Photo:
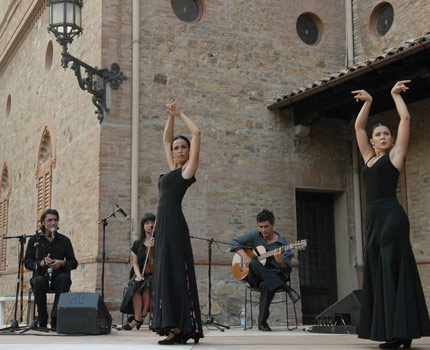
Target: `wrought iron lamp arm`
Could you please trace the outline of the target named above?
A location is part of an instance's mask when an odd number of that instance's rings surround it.
[[[87,91],[93,95],[92,102],[97,108],[96,112],[99,122],[102,122],[104,118],[104,111],[108,112],[109,110],[106,99],[106,90],[108,82],[112,89],[117,89],[123,81],[129,79],[120,70],[119,64],[113,63],[111,66],[111,70],[105,69],[98,69],[97,67],[93,67],[73,56],[68,53],[67,49],[63,45],[63,49],[61,62],[64,69],[68,67],[70,62],[72,62],[71,69],[75,72],[80,88]],[[87,76],[83,78],[82,75],[81,68],[84,68]]]

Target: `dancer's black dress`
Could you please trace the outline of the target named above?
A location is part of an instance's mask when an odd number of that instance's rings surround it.
[[[195,339],[203,337],[202,326],[193,257],[188,227],[182,211],[181,203],[187,189],[190,185],[196,181],[194,177],[185,180],[182,176],[182,167],[163,175],[158,183],[160,194],[155,232],[154,262],[153,285],[151,303],[151,311],[150,328],[161,335],[167,335],[172,328],[180,328],[183,334],[188,335]]]
[[[399,171],[392,163],[387,153],[374,163],[372,167],[365,166],[362,171],[362,177],[366,190],[367,211],[366,238],[366,245],[361,316],[358,337],[380,341],[386,341],[396,339],[412,339],[430,335],[430,323],[426,304],[414,256],[411,247],[409,237],[409,219],[396,198],[396,189],[399,176]]]

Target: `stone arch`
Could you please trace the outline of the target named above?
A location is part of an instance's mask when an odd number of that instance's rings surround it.
[[[10,188],[10,180],[8,166],[6,162],[4,162],[1,174],[0,185],[0,198],[1,198],[6,195],[9,194]]]

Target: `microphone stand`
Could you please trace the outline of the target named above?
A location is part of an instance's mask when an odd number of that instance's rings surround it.
[[[27,326],[20,334],[26,333],[27,331],[34,330],[44,332],[49,332],[51,331],[56,332],[56,330],[52,328],[44,327],[38,327],[38,322],[35,320],[34,315],[36,314],[37,294],[36,290],[31,285],[34,301],[33,306],[33,319],[29,325],[27,323]],[[39,275],[39,256],[40,238],[47,235],[42,232],[36,230],[36,234],[34,235],[37,239],[37,241],[34,245],[35,249],[35,262],[36,264],[34,269],[33,278],[37,278]],[[49,288],[50,290],[52,279],[52,275],[49,282]]]
[[[203,322],[203,325],[213,325],[221,331],[224,332],[224,328],[229,329],[230,329],[230,327],[226,325],[221,324],[215,321],[214,317],[212,316],[211,309],[212,304],[211,297],[212,299],[211,292],[211,272],[212,250],[212,243],[216,242],[219,243],[230,245],[230,243],[223,242],[219,241],[216,241],[212,238],[209,239],[200,237],[190,236],[190,238],[195,239],[203,240],[208,242],[208,286],[209,284],[208,291],[208,303],[209,305],[207,318],[206,322]]]
[[[35,258],[36,264],[35,269],[35,273],[33,276],[33,278],[38,276],[39,274],[39,266],[37,266],[37,262],[39,261],[39,253],[40,239],[41,235],[39,234],[37,230],[36,231],[37,242],[35,244]],[[30,324],[29,327],[31,329],[38,329],[38,324],[34,317],[36,309],[36,305],[37,301],[36,300],[36,292],[37,291],[33,290],[33,296],[34,300],[33,307],[33,319]]]
[[[104,279],[105,251],[105,243],[106,227],[108,224],[107,220],[111,217],[116,217],[115,214],[121,211],[121,208],[119,208],[113,212],[108,216],[102,219],[98,222],[98,224],[102,224],[102,243],[102,271],[101,280],[102,288],[101,295],[103,302],[104,300]]]
[[[4,239],[15,239],[13,238],[19,239],[20,244],[20,248],[18,258],[18,271],[16,293],[15,299],[14,314],[14,320],[12,320],[11,326],[0,329],[0,331],[9,331],[13,332],[20,329],[26,327],[20,327],[17,320],[18,298],[20,289],[21,289],[20,310],[20,320],[22,323],[23,309],[23,276],[24,270],[23,272],[24,256],[24,246],[27,237],[34,237],[31,235],[28,236],[24,235],[18,236],[5,236]]]

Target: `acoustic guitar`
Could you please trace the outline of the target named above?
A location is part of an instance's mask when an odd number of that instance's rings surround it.
[[[234,278],[238,280],[242,280],[248,275],[249,271],[249,267],[246,267],[243,261],[243,257],[236,253],[235,254],[232,263],[232,270]],[[246,254],[252,259],[255,255],[262,265],[266,265],[266,259],[274,255],[276,250],[266,251],[265,247],[261,245],[261,246],[257,246],[254,250],[247,249],[243,249]],[[297,241],[291,244],[280,247],[282,253],[283,252],[293,249],[300,250],[304,250],[307,246],[308,242],[306,239],[304,240]]]

